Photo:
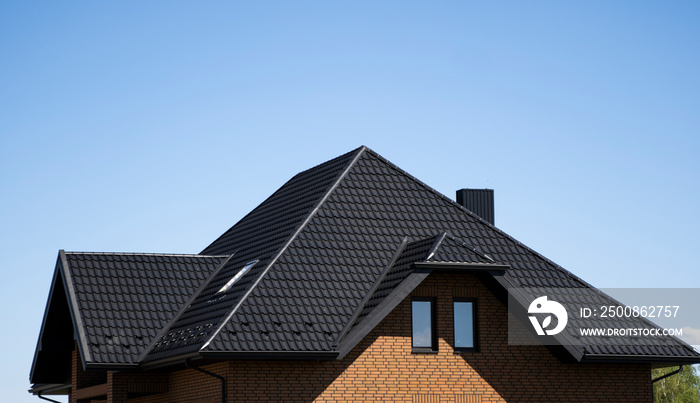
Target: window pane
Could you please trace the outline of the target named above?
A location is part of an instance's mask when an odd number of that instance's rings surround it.
[[[473,302],[462,302],[454,301],[454,322],[455,344],[455,348],[474,348],[474,332],[473,309]]]
[[[432,334],[431,305],[431,301],[412,301],[412,333],[413,347],[426,348],[432,348]]]

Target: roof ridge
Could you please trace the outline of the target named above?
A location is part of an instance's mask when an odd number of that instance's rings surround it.
[[[241,218],[233,226],[229,228],[213,241],[208,244],[200,253],[202,253],[214,247],[241,223],[245,221],[256,213],[260,207],[270,200],[274,198],[277,193],[281,191],[289,184],[304,174],[309,172],[333,161],[338,160],[346,156],[354,153],[358,153],[367,149],[367,146],[361,146],[351,151],[345,153],[330,160],[325,161],[310,168],[300,172],[290,178],[285,182],[274,192],[266,198],[256,207],[251,210]]]
[[[451,239],[455,239],[449,235],[446,231],[441,232],[441,233],[434,237],[436,239],[434,243],[431,247],[426,256],[425,261],[431,260],[432,258],[444,241],[446,237],[450,237]]]
[[[285,243],[268,263],[267,266],[255,281],[241,297],[236,304],[219,324],[205,343],[200,347],[199,351],[203,350],[217,337],[221,330],[229,321],[232,317],[278,260],[286,251],[292,243],[316,214],[320,208],[343,180],[351,169],[365,152],[370,149],[363,145],[353,151],[355,155],[342,172],[323,195],[313,208],[295,230]],[[323,165],[319,163],[316,167]]]
[[[290,179],[290,180],[296,177],[306,173],[315,169],[325,164],[334,159],[337,159],[342,157],[345,155],[356,153],[361,153],[359,152],[367,150],[372,151],[367,146],[363,145],[360,146],[354,149],[339,156],[332,158],[331,160],[325,161],[314,166],[299,172],[291,178]]]
[[[552,265],[557,269],[567,274],[568,277],[575,279],[584,285],[590,288],[595,288],[595,287],[551,260],[522,243],[512,236],[489,222],[485,220],[450,198],[435,189],[391,162],[370,148],[365,148],[368,152],[392,168],[421,186],[435,195],[449,202],[452,206],[457,208],[476,219],[481,223],[489,227],[514,242],[519,246],[524,248],[525,250]]]

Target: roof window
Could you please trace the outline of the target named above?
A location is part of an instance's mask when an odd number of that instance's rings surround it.
[[[245,264],[245,266],[232,277],[222,288],[218,290],[216,294],[225,292],[231,288],[235,282],[236,282],[247,272],[260,260],[256,259]]]

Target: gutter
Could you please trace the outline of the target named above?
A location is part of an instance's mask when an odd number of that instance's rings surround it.
[[[144,363],[140,364],[140,368],[144,370],[151,370],[180,364],[184,361],[185,363],[193,358],[197,357],[201,358],[201,355],[196,352],[184,355],[157,360]]]
[[[45,400],[51,402],[58,403],[62,403],[55,400],[44,397],[41,394],[41,392],[37,394],[37,397],[43,400]]]
[[[165,367],[183,364],[188,365],[187,363],[193,360],[203,359],[218,360],[250,359],[273,360],[332,360],[338,358],[338,351],[303,351],[299,352],[289,351],[243,351],[239,352],[223,351],[208,351],[191,353],[184,356],[179,356],[143,363],[139,367],[143,370],[147,371]]]
[[[111,363],[105,362],[87,362],[85,368],[86,370],[90,369],[99,370],[133,370],[139,368],[139,364],[134,363],[134,364]]]
[[[297,352],[293,351],[244,351],[238,352],[216,351],[208,351],[206,352],[201,352],[200,356],[205,359],[225,360],[240,359],[284,360],[331,360],[336,359],[338,355],[338,351],[301,351]]]
[[[697,364],[700,363],[700,358],[696,357],[660,356],[644,356],[620,354],[585,354],[581,360],[581,362],[593,363],[604,362],[633,363],[651,363],[649,364],[659,363],[681,365]]]
[[[676,374],[680,373],[683,367],[683,365],[680,365],[678,370],[674,371],[664,375],[652,380],[652,385],[656,382]]]

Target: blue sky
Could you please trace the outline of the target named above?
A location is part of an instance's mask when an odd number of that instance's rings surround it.
[[[696,228],[700,227],[700,77],[700,6],[694,2],[448,2],[255,2],[44,2],[7,0],[0,3],[0,267],[4,280],[0,285],[3,361],[0,376],[4,398],[12,402],[39,401],[27,394],[28,375],[58,250],[197,253],[296,173],[364,144],[451,198],[462,187],[495,188],[497,226],[598,287],[700,287],[700,258]]]

